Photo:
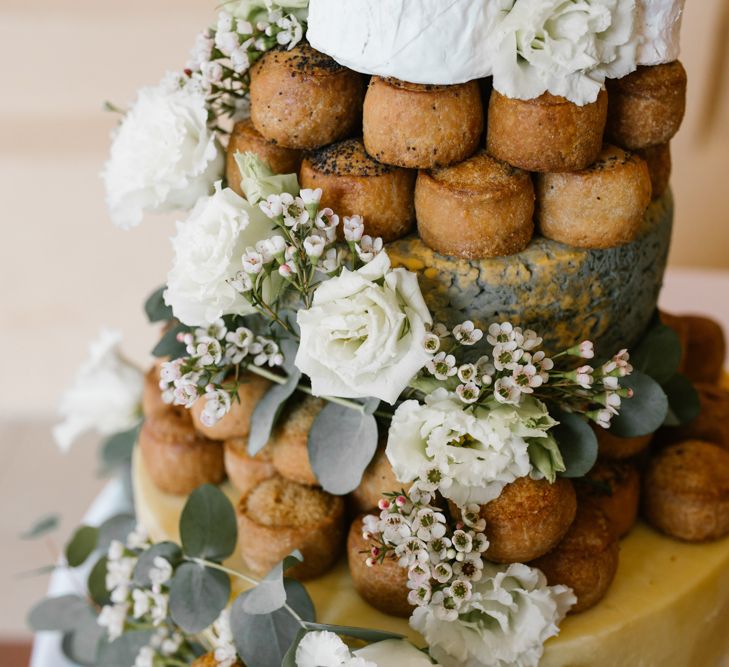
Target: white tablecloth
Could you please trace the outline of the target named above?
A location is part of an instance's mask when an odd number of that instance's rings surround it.
[[[667,272],[659,304],[662,309],[675,314],[701,314],[708,315],[720,321],[725,331],[729,332],[729,271],[715,270],[715,271],[673,268]],[[115,480],[108,485],[93,503],[84,519],[85,524],[97,525],[111,516],[131,509],[125,496],[123,485]],[[30,667],[76,667],[63,657],[60,648],[60,635],[56,633],[40,633],[35,642]],[[48,594],[55,595],[77,592],[76,588],[65,571],[58,571],[52,576]]]

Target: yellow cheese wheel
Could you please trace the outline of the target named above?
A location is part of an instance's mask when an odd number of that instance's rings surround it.
[[[582,614],[565,618],[560,635],[548,641],[540,666],[548,667],[715,667],[723,656],[729,657],[729,539],[703,545],[681,543],[662,536],[643,524],[638,524],[621,545],[619,568],[614,582],[607,595],[597,606]],[[407,635],[416,645],[424,645],[423,639],[410,628],[406,620],[382,614],[363,601],[353,588],[345,558],[331,572],[316,580],[306,582],[306,587],[314,601],[319,622],[382,629]],[[154,539],[179,541],[178,525],[185,498],[162,493],[152,484],[139,455],[135,453],[133,464],[133,481],[138,519]],[[238,493],[227,483],[221,487],[234,503]],[[241,559],[236,555],[226,564],[242,572]]]

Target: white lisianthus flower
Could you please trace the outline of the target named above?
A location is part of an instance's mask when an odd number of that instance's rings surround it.
[[[247,248],[255,247],[256,243],[274,235],[271,223],[262,212],[228,188],[222,189],[218,181],[214,195],[199,200],[186,222],[177,224],[177,236],[172,239],[175,259],[167,280],[167,289],[164,294],[165,303],[172,307],[175,317],[188,326],[204,326],[212,324],[223,315],[235,313],[242,314],[253,312],[252,305],[229,283],[243,267],[242,258]]]
[[[121,356],[119,349],[122,337],[119,331],[103,330],[91,346],[89,356],[79,369],[72,384],[62,396],[59,411],[64,421],[53,429],[54,438],[61,449],[67,451],[82,433],[93,430],[103,435],[109,435],[130,429],[140,421],[143,374],[139,369]]]
[[[533,99],[546,92],[565,97],[578,105],[594,102],[606,78],[622,77],[635,69],[638,40],[635,36],[635,0],[498,0],[489,8],[498,14],[489,38],[495,89],[510,98]]]
[[[394,414],[389,432],[386,454],[399,481],[405,483],[413,481],[435,468],[445,471],[435,484],[443,495],[462,506],[474,503],[484,504],[498,497],[505,485],[531,472],[527,438],[546,437],[546,431],[556,423],[547,415],[545,406],[538,401],[529,402],[529,413],[522,416],[516,406],[501,406],[488,410],[479,407],[467,410],[461,400],[441,387],[426,397],[424,405],[413,399],[402,403]]]
[[[354,651],[354,655],[371,661],[378,667],[434,667],[430,659],[406,640],[396,639],[391,639],[375,643]]]
[[[102,173],[108,204],[113,222],[124,229],[140,224],[144,211],[190,210],[199,198],[209,194],[213,188],[213,184],[222,177],[224,166],[223,153],[207,123],[208,115],[204,93],[196,86],[181,86],[179,77],[167,77],[160,85],[140,89],[137,99],[114,134],[110,157]]]
[[[314,396],[327,395],[352,398],[373,396],[393,404],[416,373],[423,367],[430,357],[420,344],[432,319],[421,293],[416,274],[400,268],[392,270],[388,255],[382,251],[367,265],[354,272],[344,269],[340,275],[321,284],[315,292],[311,309],[299,309],[297,319],[301,333],[301,341],[295,362],[297,367],[310,377]]]
[[[548,586],[545,576],[538,570],[522,564],[499,566],[486,563],[484,569],[484,577],[473,585],[470,599],[464,603],[457,618],[446,621],[431,605],[415,608],[410,620],[411,626],[423,635],[429,646],[431,655],[445,667],[536,667],[542,655],[544,642],[559,632],[558,625],[576,600],[572,590],[565,586]]]
[[[297,647],[295,658],[296,667],[378,667],[377,663],[369,661],[361,657],[354,657],[349,649],[339,636],[329,631],[316,631],[305,634]]]

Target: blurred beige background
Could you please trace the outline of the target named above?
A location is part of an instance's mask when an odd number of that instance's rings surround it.
[[[25,608],[45,587],[44,579],[17,581],[12,574],[49,562],[45,545],[17,542],[17,533],[43,512],[56,508],[64,513],[63,535],[72,528],[102,482],[95,478],[95,449],[90,442],[64,457],[53,448],[48,433],[59,395],[85,354],[88,342],[103,324],[124,330],[128,355],[144,363],[155,334],[145,322],[140,306],[145,295],[163,281],[171,260],[168,238],[173,232],[173,218],[148,218],[141,227],[127,233],[113,227],[106,214],[99,177],[116,116],[100,111],[104,99],[125,105],[140,85],[156,82],[165,70],[182,67],[195,34],[215,18],[215,0],[0,0],[0,58],[4,73],[0,104],[0,192],[2,199],[0,258],[1,313],[0,342],[4,372],[0,416],[2,464],[0,468],[0,541],[3,597],[0,606],[0,636],[22,633]],[[722,12],[727,0],[689,0],[684,25],[682,59],[689,73],[688,118],[674,143],[674,190],[678,204],[671,265],[729,269],[729,56],[721,63],[721,49],[729,36]],[[706,132],[709,105],[714,112],[712,129]]]

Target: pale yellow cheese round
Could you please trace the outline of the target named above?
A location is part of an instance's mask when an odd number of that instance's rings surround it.
[[[616,578],[605,599],[590,611],[563,620],[560,636],[548,641],[541,664],[545,667],[718,667],[722,657],[729,658],[729,539],[703,545],[686,544],[663,537],[645,525],[639,524],[621,544],[620,563]],[[314,601],[320,622],[383,629],[403,634],[419,645],[424,645],[423,638],[409,628],[407,621],[382,614],[364,602],[354,590],[345,559],[335,569],[322,578],[305,584]],[[137,516],[154,539],[179,541],[178,522],[186,498],[162,493],[151,482],[139,455],[134,453],[133,478]],[[236,490],[228,482],[221,487],[234,503],[238,500]],[[240,558],[236,555],[227,563],[232,569],[243,570]]]

